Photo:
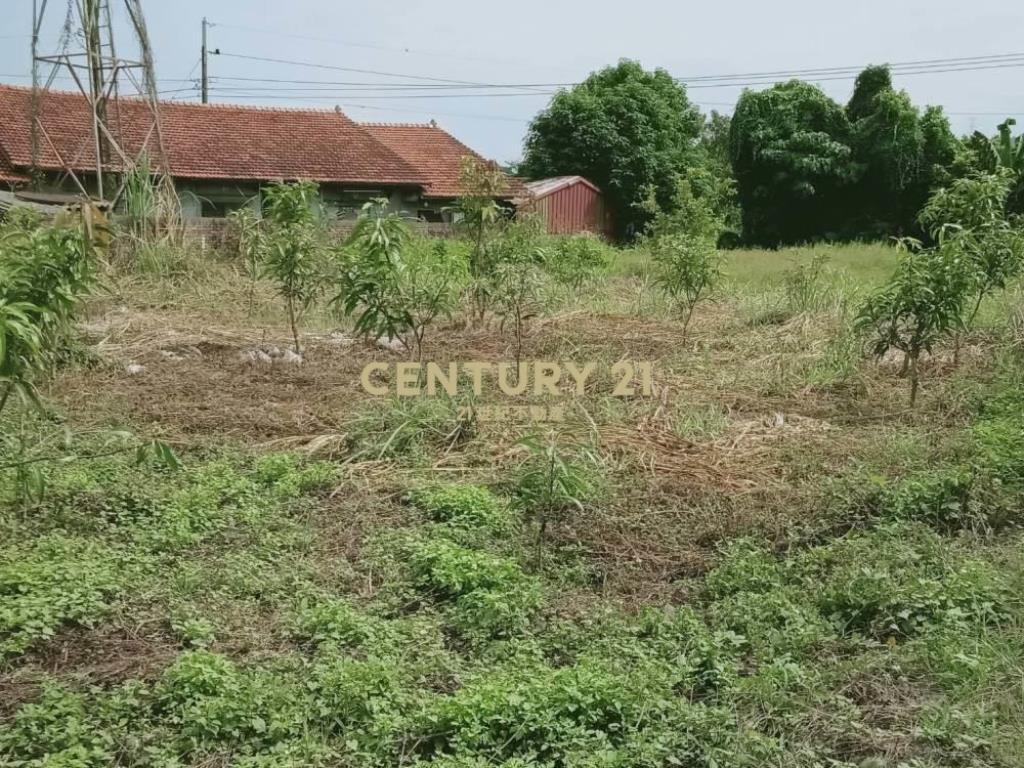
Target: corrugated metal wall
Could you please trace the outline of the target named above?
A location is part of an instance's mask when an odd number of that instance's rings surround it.
[[[607,236],[608,231],[603,196],[582,182],[578,182],[535,201],[535,208],[547,223],[548,232],[554,234],[571,234],[585,231]]]

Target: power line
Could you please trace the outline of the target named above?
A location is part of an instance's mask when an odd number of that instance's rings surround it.
[[[485,99],[519,97],[538,97],[555,95],[555,91],[526,91],[528,92],[467,94],[406,94],[398,95],[360,94],[360,98],[379,100],[441,99]],[[335,91],[327,95],[316,94],[294,95],[275,95],[280,91],[272,91],[268,94],[266,89],[245,89],[213,88],[213,92],[229,95],[239,95],[262,96],[266,98],[285,99],[336,99],[339,95],[343,95],[345,91]]]
[[[209,22],[209,26],[241,30],[270,35],[276,38],[282,37],[322,42],[342,47],[402,53],[412,55],[468,61],[488,61],[506,63],[515,63],[511,60],[458,55],[435,51],[430,51],[402,46],[393,46],[376,43],[358,42],[313,35],[284,32],[243,25],[215,22]]]
[[[303,61],[221,52],[222,56],[240,59],[353,73],[418,81],[414,83],[345,83],[346,86],[362,86],[384,90],[390,87],[407,89],[433,87],[439,89],[528,89],[544,95],[552,94],[541,89],[572,87],[579,83],[487,83],[385,71],[361,69]],[[745,87],[770,84],[780,78],[801,76],[818,82],[854,79],[863,67],[833,67],[827,68],[782,70],[729,75],[707,75],[676,79],[690,88]],[[889,66],[895,76],[1015,68],[1024,66],[1024,53],[949,58],[899,62]],[[247,78],[244,82],[271,82],[296,85],[333,85],[332,81],[305,81],[280,78]],[[244,78],[232,78],[242,83]],[[421,86],[421,82],[431,84]]]
[[[788,76],[822,74],[828,74],[842,72],[854,72],[858,73],[864,69],[865,64],[840,67],[818,68],[752,72],[727,75],[715,75],[699,76],[676,78],[688,82],[693,82],[711,80],[733,80],[745,78],[760,78],[772,76]],[[892,69],[904,67],[917,67],[923,65],[945,65],[959,63],[973,63],[1011,59],[1019,59],[1024,58],[1024,52],[1000,54],[983,56],[919,60],[900,62],[892,62],[886,65]]]
[[[345,67],[293,60],[228,53],[221,51],[215,55],[238,59],[305,67],[387,77],[403,78],[420,81],[465,85],[487,86],[492,84],[482,83],[471,81],[432,77],[401,73]]]
[[[1019,68],[1024,66],[1024,59],[1017,62],[987,65],[907,70],[893,71],[893,76],[907,76],[927,74],[935,74]],[[763,79],[757,81],[710,83],[685,83],[688,89],[724,88],[729,87],[749,87],[765,85],[771,85],[779,81],[774,79]],[[808,81],[812,82],[843,81],[856,79],[856,75],[845,75],[822,77],[807,77]]]

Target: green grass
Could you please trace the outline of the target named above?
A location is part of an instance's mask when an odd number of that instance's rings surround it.
[[[52,495],[26,513],[9,504],[1,519],[9,540],[0,550],[0,630],[6,675],[17,681],[51,640],[74,626],[101,642],[153,626],[173,652],[149,674],[94,686],[74,668],[30,675],[35,693],[0,722],[0,754],[9,765],[200,765],[223,759],[234,765],[650,766],[851,765],[884,757],[896,743],[907,766],[1007,766],[1016,765],[1024,648],[1019,508],[1024,498],[1024,471],[1014,434],[1021,434],[1020,397],[1013,377],[999,380],[962,441],[956,464],[927,466],[879,486],[853,472],[835,513],[848,530],[837,537],[810,536],[784,554],[751,536],[723,544],[710,571],[691,585],[689,604],[649,603],[638,614],[600,603],[562,617],[555,609],[574,558],[556,546],[544,571],[532,571],[533,526],[506,498],[484,487],[445,483],[407,488],[412,513],[401,526],[374,528],[357,568],[367,574],[339,580],[328,574],[313,520],[339,512],[326,492],[340,482],[336,466],[288,455],[196,454],[177,472],[133,464],[124,457],[47,468]],[[990,515],[990,488],[996,487],[1007,514]],[[998,479],[997,487],[963,482],[966,477]],[[970,532],[1004,531],[1003,543]]]
[[[1024,537],[1024,366],[1005,323],[1021,297],[1012,290],[985,305],[975,361],[956,370],[933,360],[921,411],[907,412],[898,374],[866,364],[845,330],[842,302],[886,279],[896,255],[883,245],[724,252],[729,282],[698,315],[695,341],[683,347],[676,324],[649,299],[637,319],[628,283],[642,264],[637,253],[622,253],[600,293],[549,310],[572,315],[534,334],[539,359],[658,359],[657,396],[627,401],[595,394],[583,424],[551,453],[522,445],[525,428],[462,422],[452,401],[392,398],[351,404],[323,440],[333,460],[263,450],[221,433],[187,432],[179,470],[123,456],[80,459],[108,442],[101,433],[65,447],[60,423],[39,420],[58,461],[39,464],[48,490],[42,501],[20,501],[15,474],[0,473],[0,766],[331,766],[477,768],[748,768],[765,765],[804,768],[1009,768],[1024,765]],[[194,271],[183,261],[165,274],[181,298],[154,280],[166,264],[121,285],[133,301],[191,317],[235,271],[222,262]],[[277,301],[260,285],[253,317],[237,284],[204,320],[253,326],[282,319]],[[343,353],[313,350],[308,364],[286,384],[313,397],[353,376],[330,365]],[[451,333],[453,355],[504,355],[505,339],[494,329]],[[223,388],[237,375],[278,384],[277,373],[209,362]],[[794,275],[821,253],[830,257],[823,279],[793,288]],[[569,443],[594,449],[552,472]],[[322,308],[309,317],[310,326],[332,328]],[[354,347],[343,355],[385,355]]]

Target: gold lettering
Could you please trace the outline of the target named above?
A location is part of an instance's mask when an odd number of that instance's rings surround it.
[[[386,385],[377,385],[373,384],[371,377],[374,372],[378,371],[385,372],[388,368],[388,364],[378,362],[368,364],[363,368],[360,379],[364,390],[370,395],[381,396],[385,396],[389,393]]]

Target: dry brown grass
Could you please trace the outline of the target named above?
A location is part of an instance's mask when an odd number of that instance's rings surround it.
[[[922,404],[912,413],[905,406],[905,384],[893,366],[861,362],[853,379],[826,387],[813,385],[809,377],[842,325],[834,313],[804,314],[763,322],[750,295],[726,296],[700,310],[684,347],[680,324],[665,315],[637,317],[626,312],[610,313],[608,297],[629,294],[628,278],[612,278],[592,309],[583,304],[533,322],[524,359],[594,361],[606,372],[619,359],[655,363],[655,395],[624,401],[608,397],[609,375],[597,376],[585,397],[574,401],[578,438],[593,443],[603,457],[613,492],[600,506],[556,532],[556,538],[583,548],[601,576],[603,590],[631,601],[678,594],[690,576],[705,570],[716,545],[728,537],[754,532],[783,543],[787,528],[818,512],[821,476],[842,475],[858,462],[876,463],[878,447],[894,429],[941,443],[960,426],[964,409],[962,379],[986,375],[987,339],[971,339],[958,371],[940,354],[925,364]],[[77,421],[93,426],[131,426],[147,434],[159,434],[183,447],[208,442],[228,442],[264,450],[302,450],[345,463],[345,478],[330,504],[340,516],[328,519],[321,538],[332,543],[314,557],[327,568],[337,557],[351,563],[377,521],[369,513],[424,476],[489,483],[502,480],[523,456],[518,442],[529,424],[477,424],[467,442],[454,442],[417,461],[349,455],[354,422],[374,403],[358,382],[361,369],[370,361],[398,362],[407,356],[352,339],[323,311],[307,317],[304,365],[254,364],[241,358],[250,349],[287,346],[288,330],[274,297],[261,285],[250,316],[245,285],[229,268],[213,266],[209,280],[178,283],[175,290],[134,282],[96,300],[84,330],[95,364],[63,373],[53,385],[50,397]],[[478,329],[458,318],[427,335],[424,360],[505,362],[513,344],[495,321]],[[678,415],[704,408],[719,414],[720,423],[697,435],[680,433]],[[144,371],[129,376],[128,364],[143,365]],[[500,402],[493,392],[482,403]]]

